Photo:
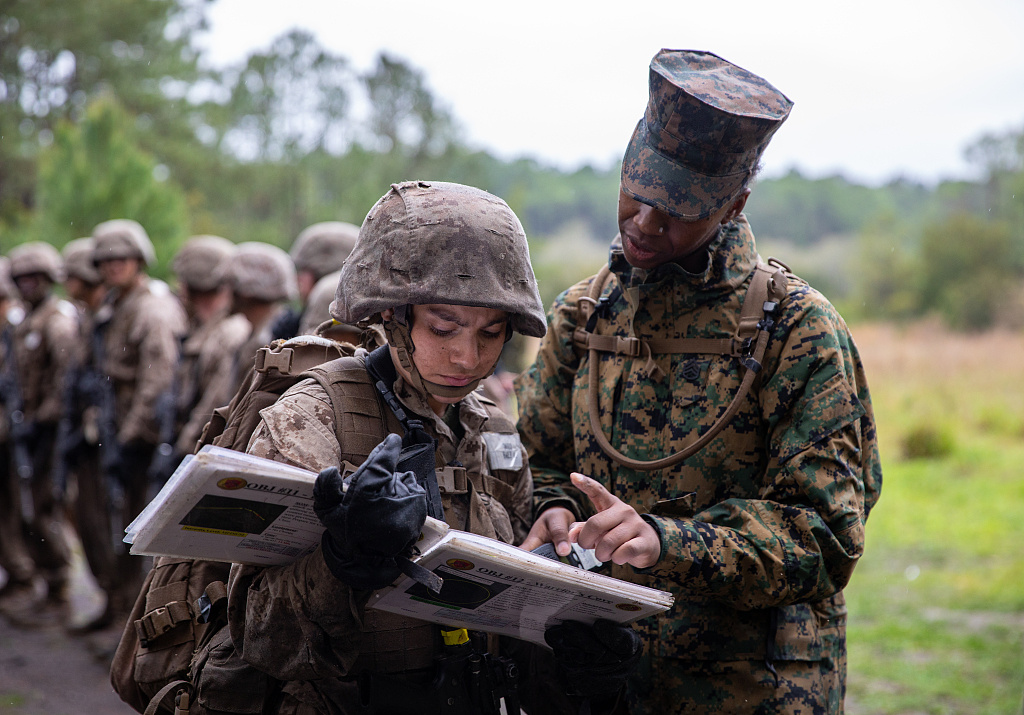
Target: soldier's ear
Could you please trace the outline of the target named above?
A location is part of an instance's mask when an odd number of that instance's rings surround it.
[[[745,188],[733,201],[721,222],[723,225],[733,220],[741,214],[744,208],[751,191],[749,188]]]

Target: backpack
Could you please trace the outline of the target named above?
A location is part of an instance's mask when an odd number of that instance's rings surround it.
[[[231,564],[157,556],[129,616],[111,664],[111,684],[122,699],[140,713],[172,712],[176,715],[220,715],[224,713],[260,713],[281,684],[243,661],[234,649],[227,628],[227,585]],[[305,335],[287,340],[277,340],[256,352],[253,368],[227,406],[218,408],[203,430],[194,452],[209,444],[244,452],[260,420],[259,411],[275,403],[290,387],[311,376],[327,388],[328,371],[317,368],[336,359],[353,355],[356,347],[318,335]],[[367,348],[384,342],[382,333],[371,328],[364,332],[363,343]],[[379,438],[361,455],[350,455],[357,465],[383,437],[385,426],[377,416]],[[173,708],[164,702],[168,695],[174,695]],[[204,672],[203,687],[198,689],[200,672]],[[367,435],[367,443],[377,435]]]

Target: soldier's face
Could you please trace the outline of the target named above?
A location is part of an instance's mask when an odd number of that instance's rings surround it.
[[[43,301],[49,293],[51,284],[49,279],[44,273],[31,273],[16,277],[14,281],[22,298],[33,306]]]
[[[103,261],[98,264],[97,268],[105,284],[112,288],[126,288],[131,286],[138,277],[140,270],[140,262],[134,258],[112,258]]]
[[[505,342],[508,315],[505,311],[475,306],[433,304],[412,306],[411,319],[411,336],[415,349],[412,357],[418,371],[424,380],[459,388],[488,375],[496,364]],[[457,402],[462,398],[443,398],[430,395],[430,403],[449,404]],[[398,365],[399,371],[407,378],[404,370]]]
[[[738,198],[722,209],[706,218],[692,221],[687,221],[673,217],[630,196],[620,190],[618,206],[618,222],[625,259],[634,267],[650,270],[660,265],[671,262],[678,263],[691,272],[701,272],[705,265],[705,248],[715,237],[720,226],[738,216],[746,202],[750,190],[745,190]]]

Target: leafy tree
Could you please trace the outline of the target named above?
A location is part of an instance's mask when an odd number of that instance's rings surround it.
[[[380,53],[373,69],[362,77],[370,104],[369,133],[384,154],[394,151],[411,153],[415,159],[427,153],[441,153],[452,140],[453,130],[452,120],[447,110],[441,106],[427,87],[422,73],[401,60],[386,53]]]
[[[319,45],[311,34],[305,31],[293,30],[274,40],[268,51],[251,54],[242,66],[224,70],[220,82],[229,95],[227,103],[209,102],[203,106],[208,116],[200,131],[211,138],[209,142],[230,154],[244,159],[267,160],[294,160],[310,152],[331,149],[340,153],[348,143],[350,130],[346,126],[350,87],[354,79],[345,58],[331,53]]]
[[[919,262],[919,296],[921,312],[940,312],[954,328],[976,330],[991,327],[1000,306],[1024,277],[1024,271],[1009,225],[1000,221],[991,221],[969,214],[959,214],[946,221],[929,225],[922,234]]]
[[[82,120],[76,124],[65,122],[57,126],[53,144],[42,156],[39,177],[39,209],[35,233],[41,239],[59,246],[74,238],[90,234],[94,225],[113,218],[134,218],[145,227],[154,244],[159,261],[156,273],[165,273],[166,266],[185,234],[187,223],[184,195],[166,176],[166,172],[156,160],[139,148],[132,122],[124,110],[111,98],[102,98],[89,105]]]
[[[54,129],[63,119],[79,120],[89,100],[105,89],[139,120],[140,141],[149,148],[172,149],[175,142],[191,140],[187,111],[183,110],[185,92],[198,77],[197,54],[190,41],[194,32],[204,26],[204,7],[210,0],[91,0],[87,2],[67,2],[63,0],[5,0],[0,6],[0,212],[0,225],[25,222],[34,205],[35,170],[41,149],[52,141]]]

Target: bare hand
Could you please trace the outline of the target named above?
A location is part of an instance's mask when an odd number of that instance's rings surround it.
[[[572,549],[568,534],[570,524],[574,521],[574,516],[570,510],[563,507],[553,507],[546,510],[538,517],[526,538],[519,548],[530,551],[546,543],[554,543],[556,552],[561,556],[568,556]]]
[[[657,563],[661,553],[661,543],[657,532],[650,524],[643,520],[636,510],[609,492],[598,482],[580,473],[572,473],[570,477],[574,485],[588,496],[598,512],[587,521],[573,523],[569,529],[568,540],[579,543],[583,548],[594,549],[597,558],[602,561],[611,561],[619,565],[629,564],[637,568],[648,568]]]

